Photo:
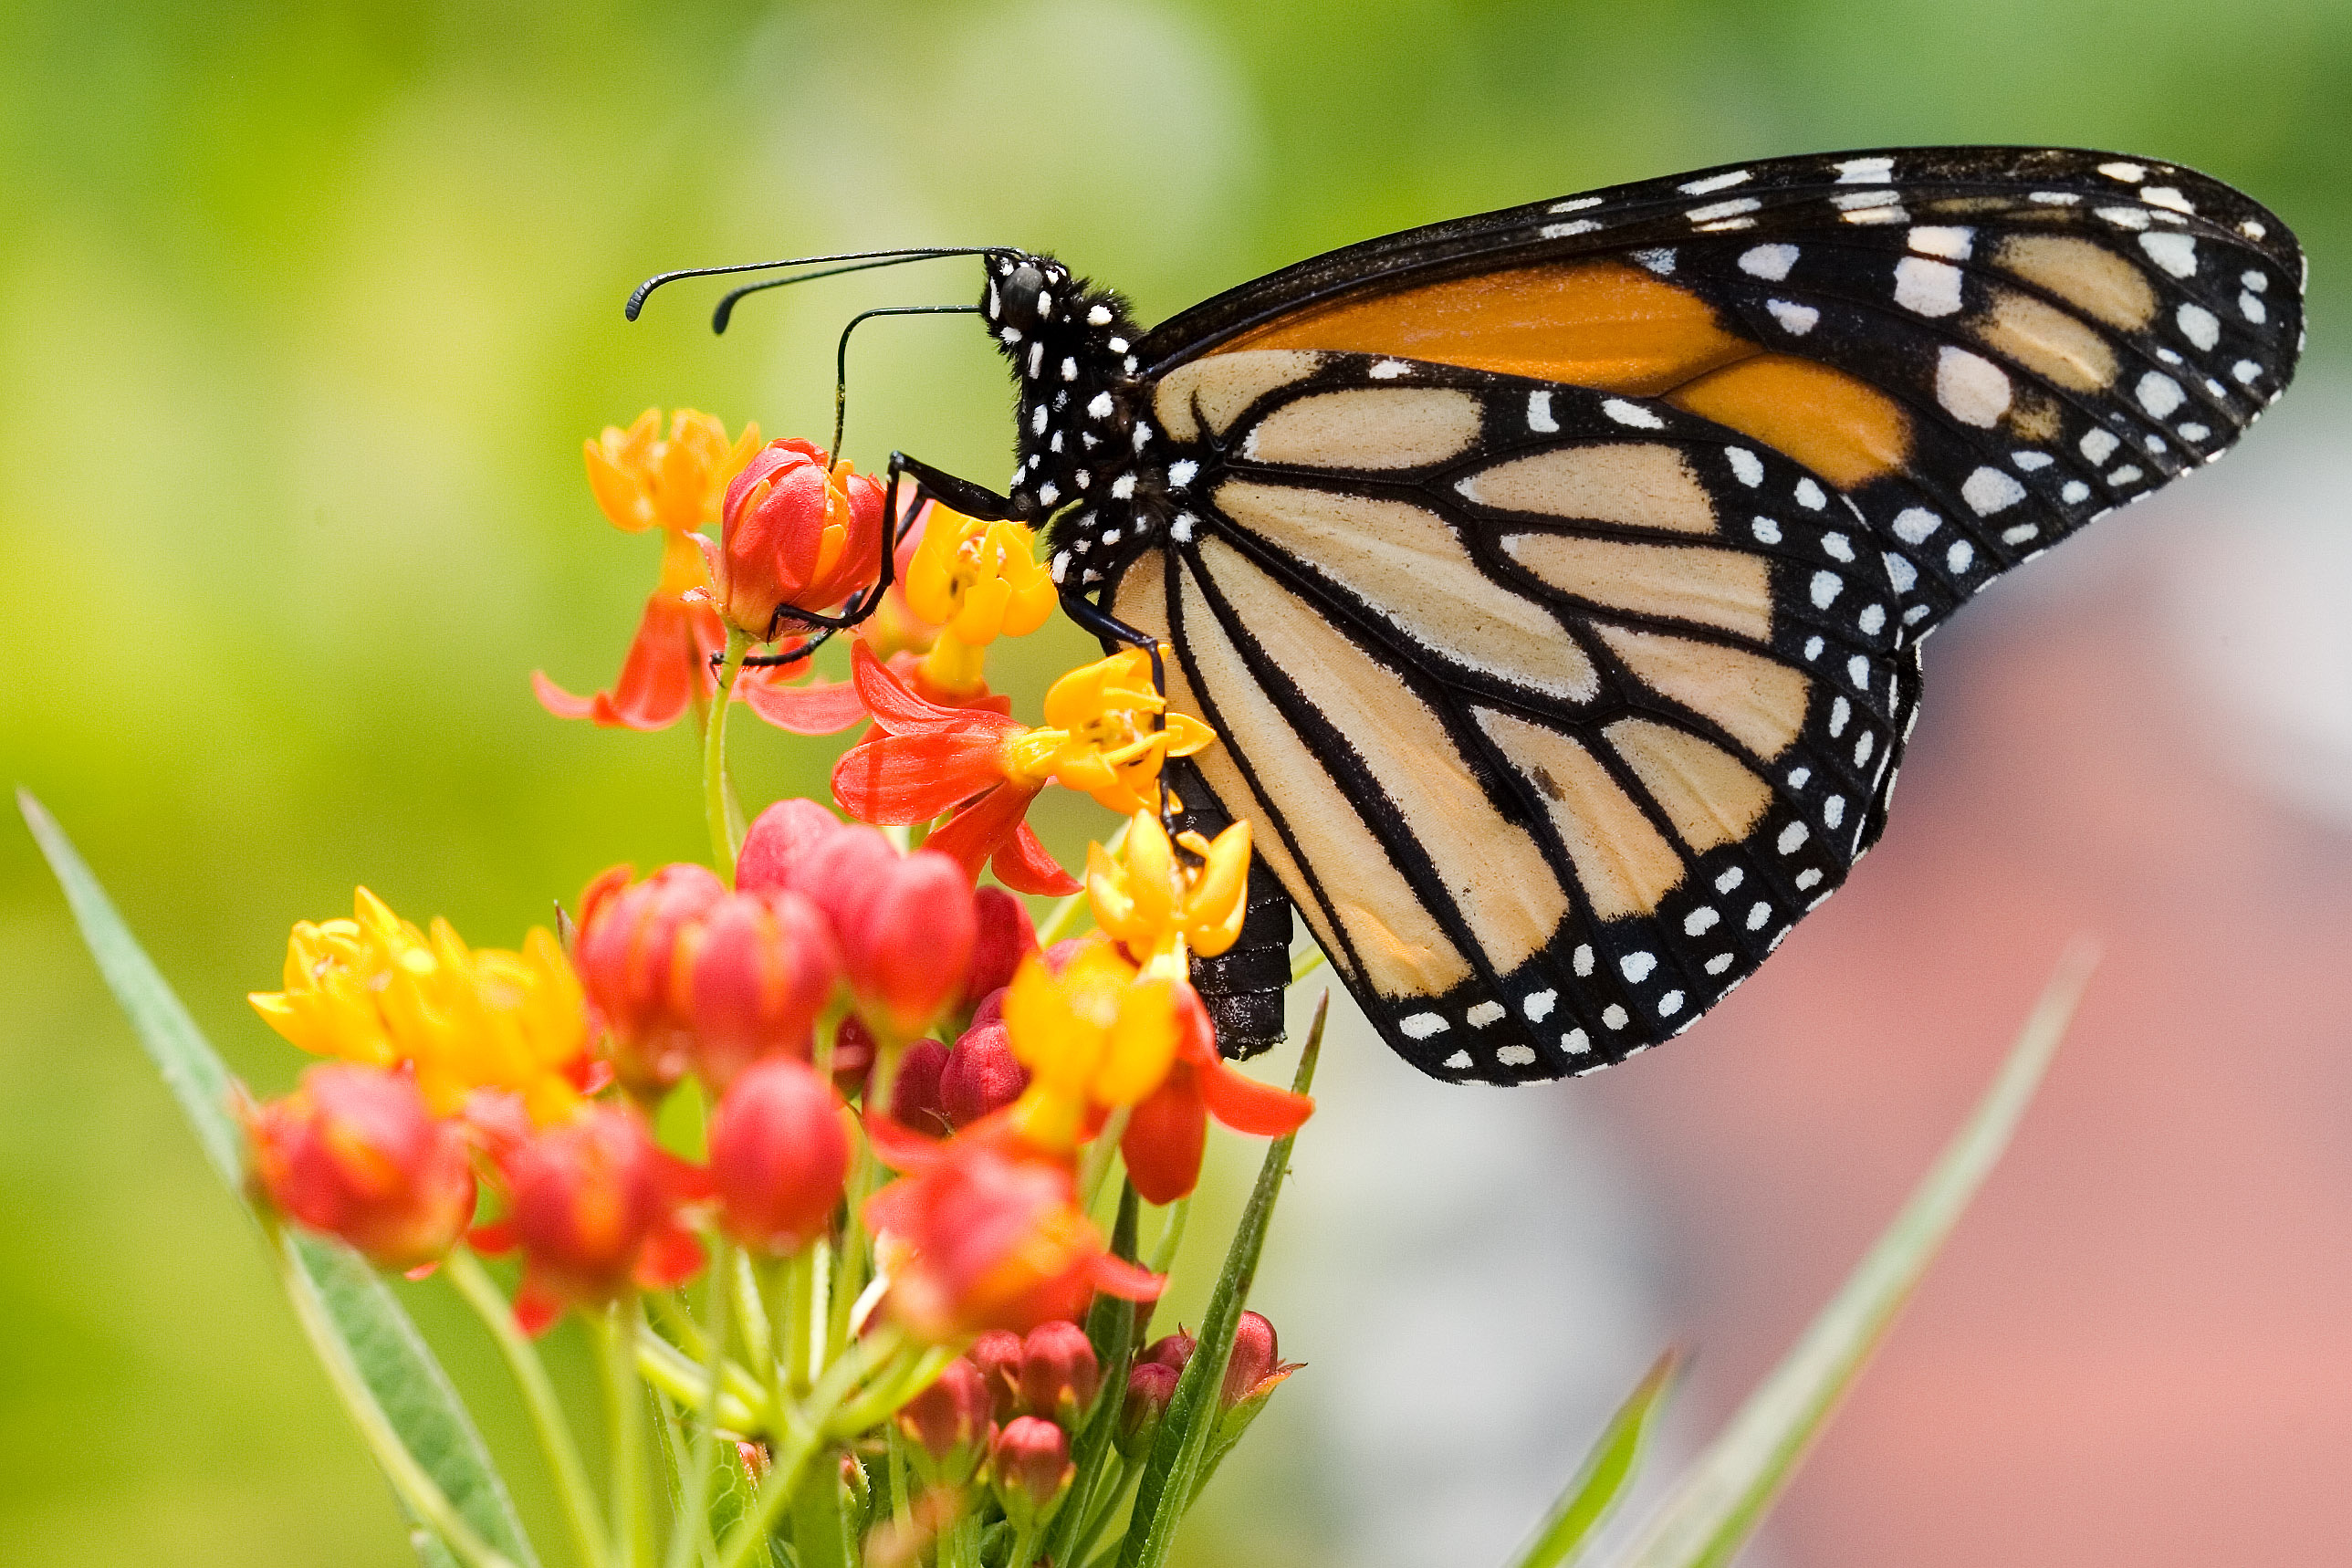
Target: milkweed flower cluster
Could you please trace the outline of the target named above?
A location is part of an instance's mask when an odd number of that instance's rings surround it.
[[[665,1484],[677,1529],[730,1568],[788,1545],[795,1561],[1015,1564],[1085,1561],[1150,1458],[1192,1342],[1180,1332],[1139,1350],[1215,1121],[1259,1139],[1295,1131],[1313,1103],[1225,1065],[1187,961],[1225,952],[1241,930],[1251,849],[1247,828],[1172,837],[1161,821],[1163,766],[1216,742],[1198,720],[1167,710],[1145,653],[1129,649],[1066,674],[1031,726],[986,681],[989,647],[1042,626],[1057,603],[1029,529],[921,506],[888,518],[884,487],[816,448],[686,410],[606,431],[584,448],[593,495],[615,528],[663,535],[662,574],[615,688],[582,700],[536,678],[551,712],[641,731],[701,715],[712,862],[608,869],[514,951],[470,947],[442,920],[420,929],[362,887],[350,915],[293,927],[279,989],[250,997],[265,1022],[318,1062],[283,1099],[243,1105],[251,1185],[271,1215],[416,1278],[443,1268],[495,1322],[530,1388],[529,1341],[576,1315],[605,1352],[617,1463],[639,1463],[639,1379],[698,1441]],[[772,802],[738,837],[723,755],[726,707],[738,697],[781,729],[815,735],[867,725],[833,767],[833,799]],[[646,1563],[648,1478],[616,1479],[610,1533],[561,1436],[542,1431],[583,1559],[605,1568]],[[1073,875],[1026,826],[1030,803],[1058,784],[1117,813],[1117,831]],[[1226,1447],[1279,1379],[1270,1326],[1250,1315],[1234,1326],[1216,1440]],[[810,652],[826,626],[855,621],[846,680],[814,678]],[[1159,1267],[1139,1261],[1143,1205],[1164,1210]],[[504,1300],[480,1259],[510,1258],[517,1268]],[[1042,937],[1024,896],[1061,897]],[[899,586],[877,592],[884,549],[898,551]],[[719,1498],[751,1494],[714,1525]]]

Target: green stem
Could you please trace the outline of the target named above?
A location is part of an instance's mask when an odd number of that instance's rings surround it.
[[[665,1395],[688,1408],[700,1412],[705,1390],[702,1362],[689,1358],[649,1329],[640,1336],[637,1345],[637,1373]],[[725,1386],[719,1403],[717,1419],[719,1426],[751,1436],[765,1433],[772,1426],[769,1392],[730,1362],[725,1369]]]
[[[1172,1265],[1182,1238],[1192,1200],[1189,1194],[1170,1206],[1166,1212],[1162,1231],[1156,1240],[1153,1254],[1146,1266],[1154,1273],[1165,1274]]]
[[[772,1385],[773,1347],[771,1334],[769,1310],[762,1293],[761,1267],[747,1253],[738,1251],[730,1276],[736,1294],[736,1311],[741,1321],[740,1332],[751,1368],[762,1388]]]
[[[800,1488],[803,1470],[827,1436],[844,1401],[864,1369],[887,1357],[895,1363],[886,1372],[896,1374],[900,1362],[920,1365],[929,1356],[902,1355],[898,1335],[886,1329],[862,1342],[827,1371],[804,1408],[786,1405],[780,1409],[771,1466],[746,1510],[722,1545],[718,1568],[744,1568],[772,1531],[778,1515]],[[886,1375],[881,1382],[894,1384],[905,1381],[900,1375]]]
[[[1038,1531],[1034,1522],[1021,1529],[1015,1535],[1013,1546],[1006,1560],[1007,1568],[1028,1568],[1033,1561]]]
[[[695,1435],[679,1517],[674,1521],[666,1568],[688,1568],[696,1542],[698,1527],[707,1531],[708,1498],[715,1468],[717,1416],[726,1363],[722,1349],[713,1348],[707,1355],[706,1397],[699,1426]],[[707,1289],[709,1323],[704,1339],[709,1347],[724,1347],[729,1342],[730,1293],[724,1283],[730,1278],[733,1247],[723,1234],[714,1240]]]
[[[439,1537],[466,1568],[515,1568],[513,1561],[484,1542],[411,1453],[381,1408],[335,1326],[328,1321],[308,1276],[303,1273],[290,1236],[277,1226],[268,1226],[273,1253],[289,1295],[312,1348],[376,1460],[404,1505]]]
[[[1083,1212],[1092,1214],[1102,1192],[1131,1114],[1130,1107],[1121,1106],[1113,1110],[1089,1147],[1078,1178],[1079,1205]]]
[[[709,721],[705,728],[703,775],[705,816],[715,865],[722,878],[732,884],[737,849],[725,764],[725,739],[732,689],[751,644],[750,635],[730,626]]]
[[[534,1344],[520,1329],[505,1299],[473,1252],[459,1247],[445,1261],[445,1275],[490,1332],[522,1394],[545,1459],[553,1477],[577,1555],[591,1568],[604,1568],[606,1557],[598,1525],[598,1510],[573,1434]]]
[[[630,1568],[651,1568],[654,1548],[644,1473],[644,1388],[640,1380],[635,1348],[643,1333],[643,1310],[633,1293],[598,1317],[591,1317],[605,1374],[610,1456],[613,1544],[610,1562]]]

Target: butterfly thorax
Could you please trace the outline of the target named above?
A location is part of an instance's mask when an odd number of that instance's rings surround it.
[[[992,335],[1012,366],[1018,395],[1017,468],[1008,487],[1011,499],[1034,523],[1051,519],[1050,545],[1056,581],[1076,588],[1097,583],[1151,531],[1165,486],[1160,435],[1145,416],[1148,386],[1138,380],[1134,345],[1142,335],[1120,296],[1078,279],[1048,256],[992,257],[982,308]]]

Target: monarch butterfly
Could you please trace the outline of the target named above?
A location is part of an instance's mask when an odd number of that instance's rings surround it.
[[[1066,607],[1104,637],[1172,647],[1166,693],[1223,741],[1171,777],[1181,817],[1204,827],[1248,819],[1259,853],[1242,942],[1194,969],[1229,1056],[1279,1040],[1293,907],[1390,1046],[1435,1078],[1517,1083],[1591,1070],[1680,1033],[1757,967],[1877,839],[1921,688],[1920,641],[1975,592],[2096,517],[2220,455],[2288,384],[2302,342],[2303,256],[2286,226],[2238,191],[2176,165],[2087,151],[1968,147],[1866,151],[1723,166],[1413,229],[1331,252],[1240,286],[1145,331],[1123,301],[1047,257],[1003,248],[810,258],[872,267],[926,254],[982,257],[985,325],[1014,370],[1019,465],[1003,496],[895,455],[892,473],[969,515],[1040,522]]]

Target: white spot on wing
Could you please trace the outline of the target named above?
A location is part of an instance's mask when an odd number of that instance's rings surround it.
[[[1785,331],[1795,336],[1804,336],[1818,323],[1819,310],[1813,307],[1777,299],[1767,300],[1767,310]]]
[[[1881,156],[1848,160],[1833,164],[1839,174],[1838,184],[1884,184],[1891,179],[1892,157]]]
[[[1750,170],[1744,168],[1685,183],[1676,187],[1683,193],[1689,195],[1702,195],[1727,188],[1744,183],[1751,177]]]
[[[2143,165],[2128,162],[2111,162],[2098,165],[2098,172],[2120,182],[2137,184],[2144,178],[2147,171]]]
[[[1714,885],[1718,892],[1727,893],[1738,888],[1744,879],[1744,869],[1736,866],[1728,868],[1717,879]]]
[[[1557,992],[1551,988],[1529,994],[1523,1002],[1523,1010],[1529,1022],[1540,1022],[1550,1015],[1554,1008],[1557,999]]]
[[[1572,965],[1575,974],[1580,978],[1588,977],[1594,972],[1595,957],[1593,950],[1590,944],[1580,944],[1574,951],[1572,957]]]
[[[1826,504],[1826,496],[1822,487],[1811,478],[1800,479],[1794,489],[1794,496],[1800,504],[1809,510],[1822,510]]]
[[[1608,398],[1603,401],[1602,412],[1614,422],[1636,428],[1657,429],[1664,427],[1664,419],[1638,405],[1621,398]]]
[[[1528,428],[1535,433],[1556,433],[1559,427],[1551,411],[1551,392],[1538,391],[1529,394],[1527,418]]]
[[[1598,196],[1583,196],[1564,200],[1551,205],[1548,210],[1554,215],[1584,210],[1599,205],[1602,199]]]
[[[1500,1047],[1496,1053],[1496,1060],[1501,1065],[1508,1067],[1520,1067],[1531,1065],[1537,1060],[1537,1054],[1532,1047],[1523,1044],[1514,1044]]]
[[[1632,258],[1644,268],[1661,276],[1670,275],[1675,271],[1676,257],[1674,247],[1654,247],[1630,252]]]
[[[1423,1040],[1446,1031],[1450,1026],[1444,1016],[1433,1012],[1423,1012],[1406,1016],[1400,1020],[1399,1028],[1409,1039]]]
[[[2150,371],[2142,375],[2135,389],[2137,401],[2151,416],[2160,418],[2169,416],[2185,402],[2185,395],[2178,381],[2159,372]]]
[[[2174,277],[2183,279],[2193,277],[2198,269],[2195,237],[2174,231],[2141,234],[2139,240],[2140,247],[2159,267]]]
[[[1915,545],[1922,542],[1936,532],[1942,523],[1941,517],[1926,509],[1914,507],[1901,511],[1893,521],[1892,527],[1896,535],[1905,542]]]
[[[1486,1000],[1475,1005],[1465,1011],[1465,1019],[1473,1027],[1485,1028],[1502,1018],[1507,1011],[1501,1003],[1491,1000]]]
[[[1622,1030],[1630,1020],[1630,1016],[1622,1005],[1612,1003],[1603,1010],[1602,1021],[1606,1026],[1612,1030]]]
[[[1809,837],[1809,830],[1804,823],[1792,821],[1782,829],[1776,841],[1776,848],[1784,856],[1792,854],[1805,843]]]
[[[1445,1059],[1442,1065],[1448,1069],[1456,1070],[1467,1070],[1473,1064],[1469,1052],[1465,1048],[1454,1053]]]
[[[1773,281],[1784,280],[1800,256],[1799,247],[1791,244],[1778,243],[1757,246],[1744,252],[1738,259],[1739,268],[1749,275]]]
[[[1765,471],[1762,462],[1754,452],[1738,447],[1726,447],[1725,455],[1735,475],[1743,485],[1753,488],[1760,484]]]
[[[2026,499],[2027,492],[2018,480],[2003,471],[1988,467],[1979,467],[1962,483],[1962,497],[1978,515],[1992,515]]]
[[[1835,573],[1824,569],[1816,572],[1812,576],[1810,586],[1811,600],[1816,608],[1826,609],[1841,592],[1843,585],[1842,578]]]
[[[1958,268],[1943,261],[1906,256],[1895,265],[1894,299],[1897,304],[1922,316],[1941,317],[1957,313],[1961,308],[1962,274]]]
[[[1601,226],[1597,220],[1580,219],[1568,222],[1543,226],[1538,231],[1540,238],[1554,239],[1567,237],[1598,229]]]
[[[1761,203],[1754,198],[1739,198],[1690,209],[1685,215],[1693,224],[1708,223],[1751,212],[1759,207]]]
[[[1637,952],[1625,956],[1620,963],[1621,971],[1628,981],[1638,984],[1646,980],[1655,968],[1657,960],[1654,953],[1647,952]]]
[[[1576,1028],[1562,1036],[1561,1042],[1563,1048],[1570,1054],[1587,1054],[1590,1050],[1590,1037],[1582,1028]]]

